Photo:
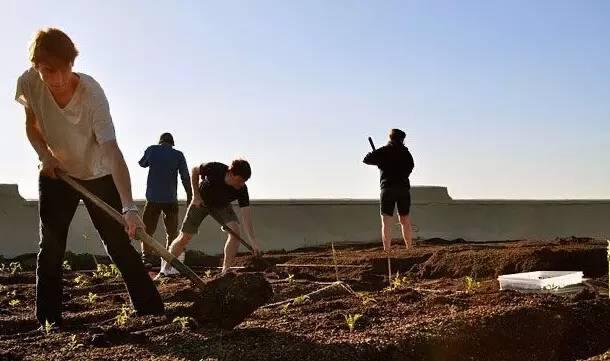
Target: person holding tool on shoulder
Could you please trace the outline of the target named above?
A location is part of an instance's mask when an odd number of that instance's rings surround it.
[[[374,150],[367,154],[363,160],[365,164],[377,166],[380,170],[380,202],[383,248],[388,252],[391,248],[391,228],[394,218],[394,209],[398,208],[399,219],[406,248],[410,249],[412,245],[410,214],[410,208],[411,202],[409,177],[414,169],[414,160],[408,149],[404,144],[406,133],[399,129],[390,129],[388,144],[376,150],[370,137],[369,139]]]

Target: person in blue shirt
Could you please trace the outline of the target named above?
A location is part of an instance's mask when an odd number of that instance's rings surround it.
[[[147,181],[146,202],[143,213],[143,220],[147,234],[152,236],[155,232],[159,217],[163,212],[163,219],[166,231],[166,248],[170,242],[178,236],[178,225],[179,209],[177,197],[177,178],[178,172],[187,195],[187,204],[190,204],[192,197],[192,191],[189,173],[185,157],[182,152],[174,149],[174,140],[171,133],[163,133],[160,138],[159,144],[148,147],[139,163],[141,167],[149,168]],[[153,250],[142,242],[142,259],[145,266],[151,268],[154,261]]]

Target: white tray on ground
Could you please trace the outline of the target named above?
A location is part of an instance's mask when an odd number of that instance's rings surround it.
[[[511,289],[514,290],[553,290],[582,283],[583,279],[583,272],[577,271],[536,271],[534,272],[518,273],[514,274],[502,275],[498,277],[501,290]]]

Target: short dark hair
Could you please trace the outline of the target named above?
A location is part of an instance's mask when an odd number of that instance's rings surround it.
[[[389,135],[389,137],[392,142],[403,143],[406,136],[406,133],[403,131],[399,129],[391,129]]]
[[[237,159],[232,162],[230,167],[229,170],[233,175],[239,176],[245,180],[243,181],[247,181],[251,176],[251,169],[250,164],[245,160],[241,159]]]
[[[73,63],[79,52],[70,38],[62,31],[56,28],[46,28],[38,31],[35,35],[29,47],[30,59],[31,63],[36,67],[40,62],[44,62],[55,68],[64,69],[69,65]]]
[[[159,144],[165,143],[175,146],[173,137],[171,133],[166,132],[161,135],[159,140]]]

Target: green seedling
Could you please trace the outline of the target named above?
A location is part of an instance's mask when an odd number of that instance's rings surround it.
[[[6,290],[7,290],[8,287],[4,285],[0,285],[0,292],[2,292]]]
[[[77,287],[84,287],[88,285],[89,285],[89,280],[85,274],[78,274],[76,278],[75,276],[74,282],[75,282]]]
[[[294,282],[294,274],[288,274],[287,280],[289,284],[295,283]]]
[[[464,287],[466,291],[466,292],[470,292],[480,287],[480,282],[475,279],[474,277],[466,276],[464,279]]]
[[[93,277],[99,279],[104,279],[117,278],[121,276],[120,272],[115,264],[106,265],[104,264],[97,264],[97,269],[93,273]]]
[[[15,307],[21,303],[21,301],[17,299],[13,299],[9,301],[9,305],[12,307]]]
[[[47,320],[45,320],[44,331],[46,335],[49,335],[53,329],[54,325],[55,327],[55,322],[51,323]]]
[[[122,276],[120,271],[116,265],[117,264],[110,264],[110,273],[112,277],[117,278],[121,277]]]
[[[83,345],[85,344],[78,343],[77,337],[76,335],[72,335],[70,338],[70,343],[69,341],[68,348],[71,350],[75,350],[85,346]]]
[[[63,270],[68,271],[72,271],[72,268],[68,260],[64,260],[62,266]]]
[[[408,286],[410,281],[409,282],[409,278],[406,276],[401,276],[399,272],[397,270],[396,276],[392,277],[390,281],[390,285],[384,290],[390,291],[403,288]]]
[[[193,318],[185,316],[180,316],[182,317],[175,317],[172,322],[172,323],[179,324],[180,326],[182,331],[184,331],[188,329],[190,325],[196,325],[197,323]]]
[[[360,298],[363,305],[366,305],[370,303],[375,303],[377,302],[374,297],[370,296],[371,295],[367,292],[361,292],[357,294]]]
[[[205,278],[212,278],[212,271],[210,270],[206,270],[204,274]]]
[[[87,301],[89,304],[93,304],[97,301],[98,295],[94,293],[90,292],[89,292],[87,297]]]
[[[17,293],[17,291],[16,290],[12,290],[12,291],[7,292],[7,296],[12,297],[16,297]]]
[[[21,271],[22,270],[22,266],[21,263],[17,262],[11,262],[9,266],[10,271],[11,275],[13,275],[17,273],[17,271]]]
[[[292,304],[295,305],[300,305],[306,303],[310,300],[309,296],[305,295],[304,295],[294,298]]]
[[[0,266],[0,272],[3,273],[7,271],[8,269],[6,265],[7,264],[1,263]]]
[[[284,315],[286,315],[288,312],[288,308],[289,310],[290,305],[291,304],[287,303],[285,304],[281,307],[280,312]]]
[[[115,324],[118,326],[125,326],[135,312],[129,305],[125,304],[121,307],[121,309],[115,319]]]
[[[345,320],[350,332],[354,332],[353,331],[357,322],[362,316],[362,314],[349,314],[345,316]]]

